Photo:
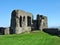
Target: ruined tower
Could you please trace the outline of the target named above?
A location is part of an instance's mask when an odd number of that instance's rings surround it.
[[[37,17],[34,21],[33,19],[33,23],[32,30],[43,30],[44,28],[48,28],[47,19],[47,17],[42,15],[37,14]]]
[[[14,33],[18,34],[23,32],[28,31],[28,32],[31,31],[32,18],[32,14],[31,13],[20,10],[13,10],[11,14],[11,22],[10,29],[10,33]]]
[[[47,19],[47,17],[42,15],[39,15],[38,13],[37,18],[37,29],[40,30],[45,29],[43,28],[48,28]]]

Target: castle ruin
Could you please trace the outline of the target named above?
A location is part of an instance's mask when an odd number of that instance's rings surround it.
[[[6,30],[4,32],[4,34],[19,34],[23,32],[30,32],[34,30],[41,30],[42,32],[42,29],[47,28],[48,28],[47,17],[42,15],[37,14],[37,17],[34,21],[33,16],[33,14],[28,12],[26,12],[22,10],[13,10],[11,14],[11,20],[10,27],[5,29],[4,29],[0,27],[0,30]],[[1,34],[2,31],[0,31]]]

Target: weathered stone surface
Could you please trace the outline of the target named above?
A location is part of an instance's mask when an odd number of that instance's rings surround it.
[[[8,33],[13,34],[19,34],[25,32],[29,32],[33,30],[41,30],[45,28],[48,28],[47,19],[47,17],[46,16],[40,15],[38,13],[37,18],[35,21],[33,18],[33,14],[28,12],[26,12],[22,10],[13,10],[11,14],[11,23],[9,28],[0,28],[0,34],[10,34]]]
[[[47,17],[42,15],[39,15],[38,13],[37,18],[36,20],[33,20],[33,26],[32,26],[34,30],[41,30],[45,28],[48,28],[47,19]]]
[[[4,31],[5,36],[6,34],[10,34],[10,32],[9,28],[6,28]]]
[[[17,34],[27,31],[31,31],[31,27],[32,19],[32,14],[21,10],[14,10],[12,11],[11,20],[11,26],[10,26],[12,31],[14,31],[11,33],[16,33]],[[10,32],[11,32],[11,31],[10,30]]]
[[[8,28],[2,27],[0,27],[0,34],[4,35],[5,34],[10,34],[9,27]]]

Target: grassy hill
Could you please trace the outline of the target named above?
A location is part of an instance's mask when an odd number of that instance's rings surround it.
[[[52,36],[46,33],[39,31],[37,32],[25,33],[19,34],[7,35],[0,35],[0,45],[60,45],[60,37],[54,36]]]

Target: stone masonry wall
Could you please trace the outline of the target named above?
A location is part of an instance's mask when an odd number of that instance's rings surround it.
[[[16,33],[17,34],[27,31],[31,31],[31,27],[32,19],[32,14],[31,13],[20,10],[13,10],[11,16],[11,24],[10,28],[11,26],[11,31],[9,32],[14,31],[11,33]]]

